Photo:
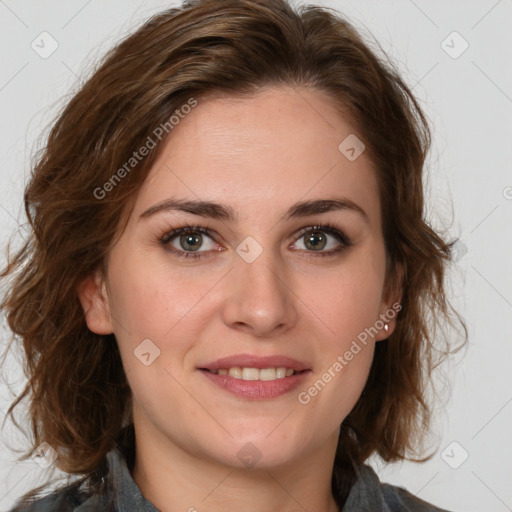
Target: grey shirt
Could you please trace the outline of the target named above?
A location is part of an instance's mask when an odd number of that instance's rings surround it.
[[[160,512],[149,500],[145,499],[130,473],[125,457],[118,448],[114,448],[107,454],[108,466],[108,474],[105,478],[110,481],[109,492],[89,495],[81,491],[77,485],[72,484],[36,501],[28,506],[16,506],[9,512],[96,512],[100,511],[125,512]],[[357,478],[341,512],[449,512],[427,503],[415,497],[403,488],[381,483],[373,469],[366,465],[359,467]]]

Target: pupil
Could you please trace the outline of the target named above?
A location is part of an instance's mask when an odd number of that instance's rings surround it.
[[[185,234],[187,235],[182,235],[181,240],[182,246],[185,250],[187,243],[191,249],[194,250],[198,249],[200,247],[201,243],[200,237],[195,235],[189,234]]]
[[[310,245],[311,246],[316,249],[320,248],[321,249],[325,247],[326,241],[326,237],[324,236],[320,233],[316,232],[317,233],[311,233],[308,237],[306,241],[306,246]]]

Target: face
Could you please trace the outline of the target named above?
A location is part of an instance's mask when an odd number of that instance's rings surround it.
[[[371,367],[375,342],[388,337],[395,325],[390,317],[389,332],[384,332],[382,319],[394,302],[384,294],[386,259],[375,170],[365,151],[355,159],[350,149],[343,154],[337,146],[355,131],[327,96],[313,88],[269,88],[249,98],[213,97],[202,100],[175,126],[139,192],[128,225],[109,255],[107,275],[88,279],[80,293],[89,328],[96,333],[115,333],[132,394],[135,429],[158,441],[161,449],[177,450],[239,468],[247,463],[246,455],[260,459],[259,466],[267,467],[291,464],[314,453],[334,452],[339,426],[359,398]]]

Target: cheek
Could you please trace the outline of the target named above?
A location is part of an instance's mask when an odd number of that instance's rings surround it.
[[[355,405],[365,385],[373,359],[375,343],[373,339],[375,333],[372,329],[379,317],[385,265],[379,258],[384,258],[379,246],[375,246],[359,252],[356,257],[348,259],[339,269],[335,276],[331,275],[316,284],[314,297],[311,301],[311,309],[322,321],[326,335],[322,340],[322,345],[316,379],[311,388],[305,390],[302,403],[317,401],[318,412],[322,418],[332,414],[333,424],[340,423]]]
[[[111,283],[111,310],[115,328],[115,334],[126,374],[134,393],[158,393],[164,388],[173,393],[172,380],[166,370],[179,379],[184,371],[184,362],[188,353],[201,339],[201,333],[205,329],[206,317],[214,307],[210,305],[210,290],[220,278],[216,273],[196,273],[180,271],[172,268],[165,259],[154,258],[150,260],[144,253],[130,255],[126,250],[117,254],[112,253],[109,279]],[[156,356],[149,366],[145,366],[138,357],[148,352],[150,361]]]
[[[331,348],[312,380],[307,387],[300,389],[297,396],[298,401],[303,408],[303,414],[307,416],[311,429],[328,432],[336,429],[353,409],[360,397],[366,383],[373,359],[374,349],[374,344],[371,340],[366,343],[346,341],[344,340]]]
[[[316,281],[314,287],[308,286],[309,292],[305,289],[310,299],[306,302],[311,309],[324,323],[336,340],[336,349],[343,349],[344,345],[355,337],[366,328],[371,327],[378,318],[382,297],[382,291],[384,279],[384,264],[378,261],[378,249],[373,254],[370,250],[360,254],[340,266],[338,272],[327,274]]]
[[[124,258],[112,257],[110,280],[112,284],[111,309],[114,321],[118,323],[122,334],[130,333],[132,338],[149,338],[162,339],[183,318],[188,315],[200,298],[204,283],[191,284],[190,279],[181,274],[172,271],[159,261],[150,261],[142,254]]]
[[[341,366],[339,379],[334,391],[336,394],[337,405],[334,406],[338,412],[341,422],[347,416],[354,407],[362,393],[367,380],[373,359],[374,349],[374,343],[369,341],[367,345],[357,342],[346,349],[338,360]]]

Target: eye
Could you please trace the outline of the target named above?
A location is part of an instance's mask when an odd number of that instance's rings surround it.
[[[168,231],[158,238],[160,245],[170,252],[181,258],[204,258],[212,255],[208,253],[224,250],[214,240],[214,233],[207,228],[188,225]],[[297,241],[293,244],[298,246],[293,249],[303,251],[310,256],[333,256],[353,245],[349,238],[340,230],[330,225],[323,225],[311,226],[304,228],[295,236]]]
[[[161,245],[167,250],[175,254],[179,257],[187,258],[191,257],[194,258],[204,257],[204,252],[208,252],[215,250],[215,246],[220,247],[213,241],[213,234],[209,229],[200,227],[187,226],[174,229],[166,233],[158,239]]]
[[[350,239],[342,232],[333,226],[327,225],[319,225],[305,228],[299,232],[299,238],[295,244],[299,244],[299,249],[307,251],[312,256],[330,256],[340,253],[352,245]]]

